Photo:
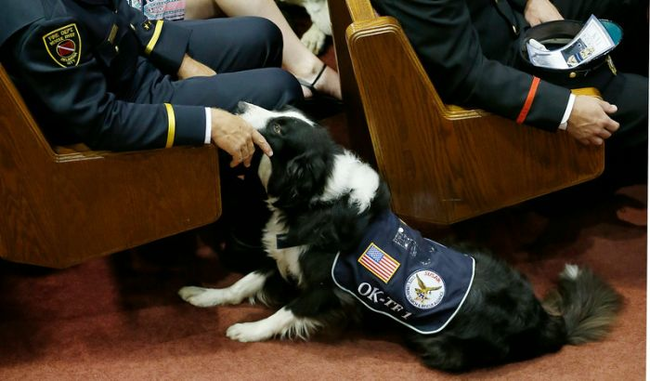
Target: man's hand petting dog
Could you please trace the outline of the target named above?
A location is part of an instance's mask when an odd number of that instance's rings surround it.
[[[245,167],[249,167],[255,150],[255,144],[269,157],[273,155],[272,149],[264,137],[247,122],[240,117],[223,110],[211,108],[212,128],[212,139],[218,147],[222,149],[232,156],[232,160],[229,166],[234,167],[242,163]]]

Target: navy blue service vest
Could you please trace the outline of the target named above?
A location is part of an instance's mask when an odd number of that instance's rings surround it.
[[[350,253],[338,253],[332,268],[332,277],[338,287],[354,296],[372,311],[388,316],[418,333],[430,334],[439,332],[449,323],[463,303],[471,287],[474,276],[475,263],[474,258],[450,249],[443,245],[422,237],[420,233],[404,223],[392,212],[389,211],[378,217],[369,228],[356,250]]]

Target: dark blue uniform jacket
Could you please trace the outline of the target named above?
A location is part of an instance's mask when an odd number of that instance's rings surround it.
[[[205,107],[158,103],[152,95],[156,90],[156,85],[166,74],[175,75],[187,49],[190,34],[189,30],[169,22],[147,20],[142,13],[132,8],[124,0],[31,0],[27,1],[5,1],[0,16],[0,45],[3,49],[3,60],[21,91],[35,107],[35,112],[63,131],[72,131],[72,136],[94,148],[122,150],[164,147],[185,144],[203,144],[205,137]]]
[[[570,94],[568,89],[546,81],[536,82],[532,75],[516,69],[521,63],[518,52],[518,41],[528,24],[522,15],[527,0],[421,0],[415,1],[393,0],[372,0],[373,4],[381,14],[392,16],[399,20],[428,74],[445,102],[473,107],[479,107],[501,115],[545,130],[556,131],[566,109]],[[528,99],[532,99],[529,110],[524,107]]]

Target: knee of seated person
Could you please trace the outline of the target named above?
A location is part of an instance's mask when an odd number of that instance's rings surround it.
[[[272,46],[281,50],[283,45],[283,37],[281,31],[277,25],[271,21],[265,18],[260,18],[258,26],[260,35],[266,36],[272,45]]]
[[[269,58],[269,66],[281,66],[283,43],[283,38],[280,29],[271,21],[265,18],[253,17],[251,20],[251,32],[260,37],[259,41],[263,43],[266,46],[260,47],[265,49]]]
[[[278,109],[287,104],[293,104],[303,99],[303,94],[300,85],[294,76],[283,69],[275,68],[269,68],[265,81],[264,87],[267,94],[275,94],[274,99],[270,100],[267,108],[272,109]]]

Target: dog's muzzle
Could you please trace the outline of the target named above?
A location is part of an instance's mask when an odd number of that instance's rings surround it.
[[[248,107],[250,104],[246,102],[242,101],[239,101],[233,113],[236,115],[241,115],[245,113],[248,108]]]
[[[274,117],[274,113],[262,107],[246,102],[240,101],[238,103],[234,113],[243,118],[247,122],[254,128],[259,131],[265,128],[269,120]]]

